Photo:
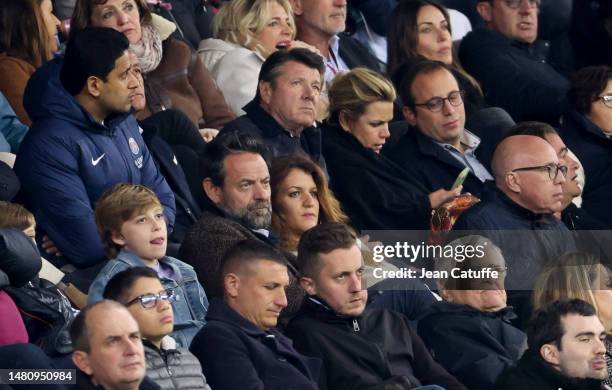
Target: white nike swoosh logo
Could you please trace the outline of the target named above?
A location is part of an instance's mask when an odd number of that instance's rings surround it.
[[[104,152],[101,156],[94,160],[92,156],[92,158],[91,162],[93,166],[96,166],[105,155],[105,154]]]

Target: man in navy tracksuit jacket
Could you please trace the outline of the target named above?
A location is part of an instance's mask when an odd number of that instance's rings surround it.
[[[161,202],[170,228],[175,220],[175,200],[172,192],[163,176],[158,171],[140,134],[138,124],[130,112],[130,94],[135,87],[136,79],[126,62],[128,43],[124,36],[108,29],[87,29],[77,35],[81,40],[71,39],[63,60],[55,59],[38,70],[32,77],[27,87],[24,103],[34,123],[22,144],[15,165],[15,170],[21,181],[29,208],[35,215],[38,224],[55,244],[67,262],[79,268],[90,267],[105,259],[103,244],[98,234],[94,218],[94,210],[97,199],[115,184],[123,182],[146,185],[155,191]],[[100,62],[109,62],[112,69],[104,76],[94,76]],[[78,87],[79,70],[87,77]],[[92,85],[94,77],[98,85]],[[59,75],[63,65],[61,81]]]

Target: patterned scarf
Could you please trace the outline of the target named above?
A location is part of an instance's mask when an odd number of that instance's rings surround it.
[[[161,61],[163,53],[162,50],[162,41],[159,32],[152,25],[144,25],[141,27],[142,31],[142,37],[139,42],[130,45],[131,51],[136,55],[142,72],[146,74],[156,69]]]

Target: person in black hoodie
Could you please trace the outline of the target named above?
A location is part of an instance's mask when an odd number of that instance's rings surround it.
[[[430,193],[424,185],[393,162],[380,153],[390,135],[388,124],[393,116],[393,104],[396,94],[392,84],[378,73],[362,68],[357,68],[337,77],[329,90],[330,110],[330,117],[323,131],[323,152],[330,178],[330,185],[351,220],[353,226],[359,230],[370,229],[405,229],[424,230],[429,229],[430,212],[445,202],[460,194],[461,187],[451,190],[439,189]]]
[[[550,389],[579,390],[601,390],[601,381],[607,377],[607,368],[604,356],[606,349],[604,343],[606,336],[605,330],[597,316],[594,307],[587,302],[577,299],[555,301],[537,311],[531,318],[527,332],[529,349],[525,353],[517,365],[506,370],[494,386],[498,390],[533,390]]]
[[[298,265],[301,276],[300,283],[307,293],[300,310],[286,328],[286,334],[293,340],[295,348],[304,355],[323,359],[323,365],[319,383],[320,389],[413,389],[428,385],[438,385],[448,390],[466,388],[432,358],[418,335],[411,329],[407,318],[400,314],[386,310],[366,309],[367,291],[362,284],[364,268],[360,250],[357,244],[356,237],[349,227],[341,223],[319,224],[302,235],[298,249]]]
[[[612,188],[612,67],[608,66],[586,67],[577,72],[572,79],[568,99],[572,108],[565,113],[559,133],[567,145],[576,155],[583,165],[585,173],[585,184],[582,196],[583,200],[582,209],[594,217],[607,229],[612,229],[612,204],[610,204],[610,195]]]

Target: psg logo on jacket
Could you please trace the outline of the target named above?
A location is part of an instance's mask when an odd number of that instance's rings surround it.
[[[137,155],[140,153],[140,149],[135,139],[130,137],[128,141],[131,152],[135,155]],[[134,160],[135,165],[140,169],[143,167],[143,157],[141,154],[139,157]]]

